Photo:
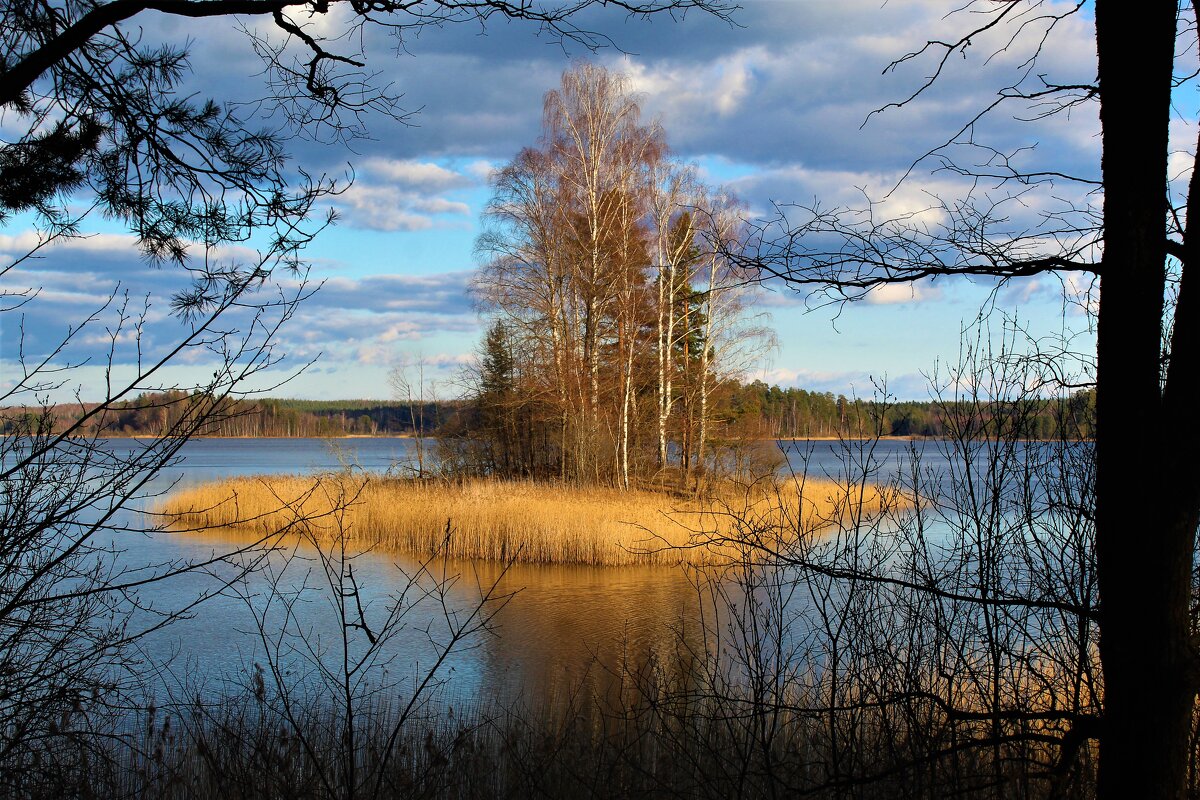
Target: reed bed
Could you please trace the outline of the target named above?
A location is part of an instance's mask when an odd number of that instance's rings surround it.
[[[292,532],[322,542],[344,534],[358,546],[422,555],[439,553],[454,558],[597,565],[660,564],[716,565],[738,558],[750,542],[813,531],[832,520],[852,514],[874,514],[896,502],[894,495],[874,487],[843,487],[832,482],[811,480],[744,486],[728,485],[704,498],[679,498],[666,492],[481,479],[459,481],[371,478],[360,475],[337,474],[317,476],[270,476],[235,478],[196,486],[170,495],[159,509],[174,530],[237,532],[259,538]]]
[[[397,723],[385,701],[364,702],[351,718],[359,727],[351,749],[338,733],[348,720],[334,709],[291,699],[292,719],[282,718],[280,702],[256,703],[253,695],[231,695],[144,712],[141,741],[103,740],[87,771],[73,774],[74,781],[48,787],[22,786],[30,800],[86,797],[131,800],[327,800],[331,797],[383,798],[410,797],[432,800],[533,797],[549,800],[670,797],[715,800],[805,795],[814,798],[957,798],[961,800],[1075,800],[1094,797],[1095,753],[1092,745],[1071,756],[1071,770],[1053,769],[1063,754],[1062,732],[1048,731],[1044,740],[992,742],[987,719],[951,728],[944,712],[915,698],[902,710],[874,707],[856,709],[854,723],[840,726],[832,743],[824,717],[802,712],[825,701],[803,689],[760,697],[739,695],[724,687],[701,694],[686,690],[685,677],[657,672],[652,685],[646,676],[630,676],[640,692],[615,712],[598,698],[583,696],[564,709],[523,704],[505,707],[479,699],[449,714],[420,716]],[[854,772],[838,772],[839,756]]]

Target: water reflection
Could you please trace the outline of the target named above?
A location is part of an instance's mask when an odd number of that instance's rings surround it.
[[[536,701],[561,702],[579,690],[615,701],[625,671],[640,672],[650,657],[666,659],[675,651],[679,634],[695,635],[699,610],[696,590],[682,570],[662,567],[591,567],[568,565],[514,565],[506,571],[497,563],[472,564],[475,577],[487,586],[494,582],[502,593],[516,592],[496,618],[497,632],[484,643],[483,683],[496,698],[520,696]]]
[[[387,679],[402,687],[425,675],[450,637],[445,613],[467,615],[489,590],[494,598],[491,630],[463,641],[440,668],[439,677],[449,679],[445,694],[452,700],[490,700],[506,705],[519,701],[535,705],[556,704],[596,695],[616,703],[624,670],[640,671],[652,655],[667,659],[675,650],[680,631],[695,636],[699,611],[696,590],[683,570],[663,567],[602,568],[567,565],[503,565],[490,562],[430,562],[431,573],[404,601],[408,609],[403,629],[388,641],[379,661],[387,665]],[[245,681],[255,665],[268,658],[258,627],[274,635],[285,625],[276,597],[300,597],[286,635],[272,642],[272,656],[280,655],[292,680],[301,683],[314,675],[308,645],[322,651],[328,663],[339,659],[340,617],[333,601],[335,596],[313,547],[294,544],[272,555],[266,567],[233,584],[201,606],[192,617],[166,629],[145,643],[147,658],[170,666],[176,677],[199,676],[206,682]],[[377,634],[394,598],[420,569],[413,557],[372,552],[356,556],[352,562],[367,620]],[[139,551],[143,558],[159,551],[194,560],[245,545],[245,540],[216,534],[180,539],[177,534],[163,533],[151,537]],[[226,567],[204,574],[187,576],[153,588],[151,599],[159,609],[182,607],[203,592],[215,592],[234,570]],[[446,605],[431,596],[413,606],[435,581],[447,581]]]
[[[513,596],[495,618],[494,634],[478,636],[455,651],[442,668],[450,697],[508,702],[518,697],[535,704],[594,692],[613,700],[624,668],[639,670],[651,654],[670,662],[681,643],[698,651],[700,609],[695,588],[683,570],[658,567],[603,568],[568,565],[514,565],[506,572],[496,563],[462,562],[445,565],[446,574],[459,576],[446,597],[450,609],[467,610],[479,599],[481,588],[496,584],[497,594]],[[146,662],[167,665],[177,674],[198,674],[212,680],[243,680],[265,656],[253,611],[272,591],[266,573],[258,572],[202,604],[190,618],[157,633],[144,643]],[[351,463],[379,473],[405,460],[413,443],[399,439],[319,440],[235,440],[201,439],[186,443],[180,463],[158,475],[154,487],[162,489],[237,475],[326,471]],[[276,574],[278,591],[304,594],[296,633],[326,645],[339,639],[339,623],[313,552],[300,549],[297,560]],[[405,683],[431,665],[443,625],[441,605],[429,602],[409,614],[404,631],[388,644],[388,679]],[[160,563],[168,560],[206,558],[229,549],[232,541],[210,533],[202,536],[161,532],[121,543],[126,563]],[[371,613],[378,614],[418,564],[410,557],[371,552],[358,558],[353,567]],[[144,588],[141,600],[161,610],[185,607],[201,593],[216,592],[231,573],[217,568],[213,574],[190,575]],[[784,448],[793,467],[817,475],[838,473],[843,451],[838,442],[814,442]],[[880,442],[876,450],[885,478],[899,470],[909,442]],[[135,446],[132,442],[112,441],[109,447]]]

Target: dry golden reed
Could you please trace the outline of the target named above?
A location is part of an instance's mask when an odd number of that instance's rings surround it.
[[[481,479],[453,481],[377,478],[341,474],[318,476],[272,476],[235,478],[184,489],[167,497],[160,510],[174,529],[236,531],[261,537],[289,531],[325,541],[344,530],[357,546],[418,554],[444,553],[448,557],[598,565],[653,564],[713,564],[726,562],[743,548],[736,542],[750,528],[759,543],[773,531],[813,530],[829,520],[857,511],[872,513],[892,500],[873,487],[840,487],[829,481],[786,482],[782,485],[729,488],[706,500],[677,498],[662,492]]]

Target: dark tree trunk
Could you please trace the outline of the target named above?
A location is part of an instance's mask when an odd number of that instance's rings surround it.
[[[1103,134],[1104,236],[1098,337],[1097,446],[1097,558],[1101,607],[1101,657],[1104,671],[1105,709],[1100,745],[1099,796],[1102,800],[1121,798],[1183,798],[1186,790],[1188,738],[1194,697],[1189,639],[1189,592],[1198,495],[1179,467],[1177,434],[1188,422],[1172,418],[1160,384],[1166,248],[1166,185],[1172,63],[1175,45],[1176,3],[1166,0],[1142,3],[1097,0],[1096,19]],[[1146,435],[1135,420],[1156,420],[1160,435]]]

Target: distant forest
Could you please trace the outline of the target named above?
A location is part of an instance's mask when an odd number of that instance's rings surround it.
[[[228,400],[220,402],[218,414],[195,435],[218,437],[331,437],[353,435],[403,435],[420,430],[432,434],[467,404],[462,401],[397,402],[373,400],[339,400],[327,401],[284,399]],[[196,404],[213,404],[211,399],[177,392],[146,393],[130,401],[114,403],[97,414],[95,404],[59,404],[44,409],[22,408],[0,408],[0,433],[61,431],[91,413],[78,433],[113,437],[161,435],[187,416],[195,416]]]
[[[758,382],[725,384],[715,398],[716,438],[818,438],[848,436],[942,437],[954,434],[955,402],[927,401],[879,402]],[[417,402],[366,400],[331,400],[262,399],[226,401],[219,416],[198,435],[222,437],[329,437],[353,435],[471,435],[483,412],[479,399]],[[993,416],[1019,426],[1023,435],[1032,439],[1056,439],[1065,428],[1068,438],[1091,437],[1095,398],[1093,391],[1080,391],[1069,397],[1022,402],[1019,409],[1006,402],[992,402]],[[79,433],[107,436],[151,436],[164,432],[202,398],[172,392],[149,394],[113,406],[89,418]],[[0,408],[0,433],[61,431],[96,408],[91,404],[59,404],[46,409]]]
[[[890,402],[854,399],[841,395],[768,385],[760,380],[747,384],[730,383],[721,399],[725,418],[735,427],[757,424],[767,438],[822,438],[841,435],[860,438],[876,435],[899,437],[943,437],[956,435],[963,419],[1004,420],[1004,424],[1017,426],[1021,436],[1032,439],[1089,438],[1093,435],[1095,395],[1093,390],[1079,391],[1067,397],[1039,399],[1022,399],[1019,403],[961,399]],[[970,413],[957,413],[969,404],[973,409]]]

